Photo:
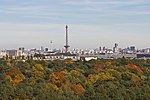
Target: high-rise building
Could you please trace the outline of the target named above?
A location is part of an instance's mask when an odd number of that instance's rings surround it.
[[[8,57],[15,57],[22,56],[22,54],[23,54],[21,50],[6,50],[6,55],[8,55]]]
[[[45,50],[47,53],[49,49],[46,47]]]
[[[136,51],[135,46],[130,46],[130,50],[134,52]]]
[[[25,49],[24,47],[20,47],[19,50],[21,50],[23,53]]]
[[[104,52],[106,49],[104,45],[103,50]]]
[[[100,52],[102,49],[100,45],[99,50]]]
[[[117,42],[116,44],[115,42],[115,48],[119,47],[118,46]]]
[[[118,53],[119,51],[118,44],[116,42],[113,48],[113,53]]]
[[[45,47],[41,46],[41,52],[44,52],[44,48]]]

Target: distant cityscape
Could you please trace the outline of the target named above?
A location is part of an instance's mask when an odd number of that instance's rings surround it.
[[[119,44],[115,42],[113,48],[108,48],[104,46],[101,46],[97,48],[93,49],[82,49],[70,48],[68,38],[68,27],[66,24],[65,30],[66,28],[66,33],[65,44],[64,48],[60,49],[52,49],[52,46],[48,47],[43,47],[42,45],[40,49],[33,48],[31,49],[25,49],[25,47],[21,47],[17,50],[14,49],[10,50],[1,50],[0,53],[0,58],[9,57],[14,58],[12,59],[18,58],[18,57],[22,59],[26,59],[31,58],[35,60],[55,60],[60,59],[58,60],[71,59],[76,61],[79,60],[84,60],[88,61],[92,59],[116,59],[120,58],[133,59],[150,59],[150,48],[136,49],[136,47],[134,46],[130,46],[126,48],[119,48]],[[52,40],[50,43],[52,44]]]
[[[110,59],[127,58],[131,59],[138,58],[144,58],[149,59],[150,57],[150,48],[143,49],[137,50],[135,46],[130,46],[126,48],[119,48],[117,43],[115,43],[114,47],[112,49],[104,47],[100,47],[95,49],[77,49],[69,48],[66,54],[66,48],[60,49],[53,49],[45,47],[41,47],[40,49],[32,48],[34,49],[26,49],[23,47],[22,47],[17,50],[13,49],[14,50],[1,50],[0,53],[0,58],[6,57],[6,56],[15,58],[16,57],[20,57],[24,56],[25,57],[29,56],[33,56],[33,59],[42,59],[35,56],[36,55],[44,55],[44,59],[46,60],[50,60],[63,59],[70,58],[74,60],[78,60],[84,57],[85,59],[85,57],[93,59],[98,59],[96,58],[105,59]],[[68,54],[70,55],[65,55]]]

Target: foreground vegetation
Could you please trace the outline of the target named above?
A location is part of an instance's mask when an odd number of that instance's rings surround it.
[[[0,62],[0,100],[150,100],[150,60],[130,60],[126,59],[108,60],[92,60],[88,62],[84,61],[79,61],[75,62],[70,60],[59,61],[61,60],[51,61],[39,61],[29,60],[25,61],[8,59],[1,59]]]

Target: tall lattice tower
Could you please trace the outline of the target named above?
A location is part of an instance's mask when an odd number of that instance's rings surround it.
[[[66,43],[64,47],[65,47],[66,51],[65,51],[67,54],[68,50],[69,46],[70,47],[68,44],[68,26],[66,25],[65,29],[66,27]]]

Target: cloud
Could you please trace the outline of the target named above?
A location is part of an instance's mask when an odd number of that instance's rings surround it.
[[[5,44],[10,46],[14,42],[16,46],[19,40],[19,43],[26,44],[35,45],[37,46],[42,45],[53,38],[58,47],[63,47],[64,37],[64,27],[67,22],[70,27],[70,31],[72,36],[70,36],[72,45],[78,46],[79,43],[81,47],[88,47],[89,41],[92,41],[91,46],[95,47],[102,44],[98,42],[106,43],[107,45],[112,43],[116,41],[124,42],[126,43],[128,36],[131,35],[130,40],[135,43],[143,45],[145,43],[140,40],[142,33],[147,35],[150,31],[148,27],[150,22],[149,18],[150,16],[150,0],[1,0],[0,7],[0,32],[1,36],[0,41],[1,45],[5,40]],[[131,38],[136,34],[138,34],[137,39],[133,40]],[[143,41],[149,41],[145,35]]]
[[[148,0],[128,0],[124,1],[116,0],[60,0],[52,1],[44,0],[46,1],[38,0],[36,3],[35,0],[28,1],[24,1],[20,2],[17,0],[15,1],[20,3],[14,3],[11,5],[10,3],[9,7],[6,2],[1,8],[0,6],[0,11],[1,13],[14,14],[21,17],[22,15],[26,17],[37,18],[49,19],[53,20],[62,20],[65,18],[74,19],[78,19],[82,18],[87,19],[91,16],[91,18],[103,16],[111,17],[112,16],[134,15],[148,15],[150,14],[150,10],[146,10],[146,9],[150,9],[149,5],[146,6],[148,8],[145,8],[145,3],[146,4],[150,3]],[[6,1],[9,2],[11,1]]]

